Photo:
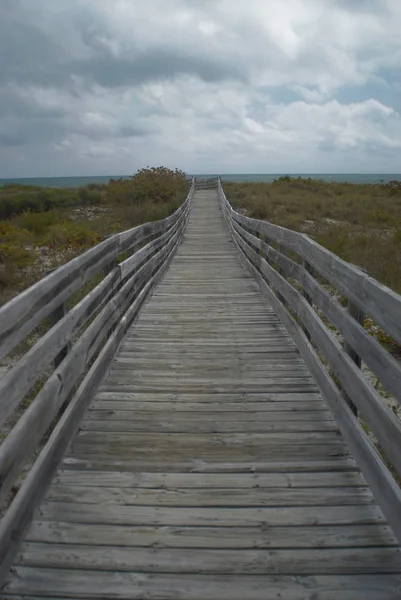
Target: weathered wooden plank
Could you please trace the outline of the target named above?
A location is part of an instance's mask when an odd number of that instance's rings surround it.
[[[181,221],[178,219],[174,225],[154,240],[149,242],[134,254],[120,263],[121,279],[124,280],[131,275],[133,271],[143,264],[146,259],[148,259],[151,254],[163,247],[166,243],[172,239],[181,226]]]
[[[358,462],[363,474],[371,488],[374,495],[389,521],[399,541],[401,540],[401,491],[348,406],[342,397],[339,391],[323,366],[316,353],[299,326],[277,299],[275,295],[249,260],[243,255],[248,268],[258,282],[262,291],[276,309],[284,325],[292,335],[306,363],[317,381],[322,392],[346,440]]]
[[[254,462],[253,468],[257,469],[257,463],[264,460],[265,455],[277,453],[282,461],[297,461],[297,454],[293,445],[268,445],[264,450],[261,446],[223,446],[217,449],[196,448],[192,451],[196,457],[195,463],[200,462],[218,463],[223,462]],[[149,444],[142,448],[135,444],[106,444],[105,451],[105,457],[101,459],[104,463],[123,465],[133,459],[121,457],[124,452],[134,453],[139,466],[141,461],[148,465],[154,462],[156,466],[161,464],[167,470],[168,461],[180,461],[182,454],[190,451],[189,446],[177,446],[170,449],[167,444],[154,448]],[[305,444],[298,452],[298,460],[316,460],[330,458],[333,454],[338,453],[343,456],[348,455],[348,451],[339,444],[329,443],[314,444],[309,446]],[[72,448],[73,452],[79,453],[79,458],[87,460],[96,464],[99,460],[99,454],[102,450],[101,445],[97,442],[83,445],[74,444]],[[163,460],[157,455],[164,454]]]
[[[206,340],[199,338],[193,338],[191,342],[184,340],[165,341],[161,339],[150,340],[147,338],[137,338],[134,340],[128,339],[125,346],[129,351],[144,352],[157,348],[162,350],[169,349],[193,349],[195,344],[206,353],[213,353],[214,356],[217,348],[226,353],[227,349],[232,351],[233,346],[230,340]],[[264,340],[244,340],[241,344],[241,348],[242,352],[248,352],[268,354],[274,353],[275,354],[282,352],[286,354],[291,352],[295,355],[299,354],[297,350],[289,345],[286,337],[281,336],[276,340],[269,338],[268,343]]]
[[[47,332],[0,381],[0,395],[2,399],[0,410],[0,424],[4,422],[17,406],[50,362],[72,338],[75,332],[92,316],[94,312],[104,307],[115,290],[119,279],[119,270],[115,269],[61,320]]]
[[[311,574],[370,574],[373,570],[377,573],[400,573],[401,551],[398,547],[375,548],[285,549],[266,550],[262,549],[250,550],[244,549],[240,552],[233,550],[195,549],[191,548],[181,549],[137,548],[113,547],[106,553],[103,547],[79,545],[74,546],[57,544],[27,543],[22,547],[16,558],[16,565],[61,568],[95,569],[117,571],[130,571],[160,573],[188,573],[201,572],[205,574],[217,573],[221,574],[237,573],[265,575],[270,572],[293,576]]]
[[[110,398],[105,400],[99,399],[95,401],[95,409],[91,407],[86,416],[89,420],[93,415],[108,419],[108,413],[117,417],[132,420],[136,414],[139,420],[143,412],[151,411],[154,419],[159,415],[165,413],[172,416],[180,417],[181,413],[188,411],[194,419],[213,418],[224,420],[230,416],[225,413],[235,413],[243,416],[245,421],[255,413],[262,414],[261,418],[272,421],[285,419],[291,421],[329,420],[332,418],[323,400],[311,401],[306,402],[298,401],[296,405],[290,402],[254,402],[246,401],[242,404],[239,400],[235,403],[222,401],[195,403],[188,401],[159,402],[130,400],[129,395],[125,396],[111,393],[103,393],[102,397]],[[136,411],[134,416],[131,412]]]
[[[69,485],[86,485],[126,488],[136,487],[147,488],[158,488],[163,486],[167,488],[181,488],[198,489],[223,488],[244,489],[284,487],[292,488],[305,487],[309,488],[322,487],[362,487],[366,485],[360,473],[354,472],[314,472],[260,473],[223,474],[199,473],[149,473],[110,471],[84,471],[62,470],[57,473],[54,481],[56,484]]]
[[[117,236],[113,236],[95,247],[88,250],[68,263],[62,266],[11,300],[0,309],[0,359],[7,354],[21,341],[45,318],[95,275],[101,271],[103,267],[117,257]]]
[[[214,363],[207,366],[207,371],[211,374],[234,373],[240,367],[245,370],[248,376],[259,377],[272,377],[277,374],[279,376],[283,375],[306,376],[310,376],[304,364],[290,361],[275,364],[257,365],[247,364],[246,361],[232,361],[232,364],[222,363],[217,359]],[[127,360],[125,361],[114,361],[112,366],[110,372],[114,374],[123,374],[128,371],[136,377],[148,377],[150,373],[166,377],[170,375],[174,376],[178,373],[186,377],[192,375],[203,375],[206,369],[204,364],[190,363],[183,364],[171,363],[165,360],[163,366],[160,361],[157,369],[153,364],[136,364],[136,360]]]
[[[40,502],[45,492],[46,486],[54,473],[58,463],[78,425],[80,419],[90,399],[91,393],[99,381],[103,374],[105,366],[115,351],[123,329],[119,328],[113,334],[100,353],[91,369],[53,431],[48,442],[43,449],[24,482],[14,501],[0,523],[0,580],[4,581],[13,560],[19,544],[33,516],[36,505]]]
[[[259,526],[338,525],[373,524],[385,524],[385,520],[379,507],[373,504],[342,506],[323,506],[318,509],[314,506],[290,507],[256,507],[252,508],[234,507],[230,508],[216,507],[183,507],[131,506],[107,504],[88,504],[64,502],[54,502],[44,501],[40,508],[40,521],[59,521],[79,523],[103,523],[125,525],[145,525],[200,526],[219,526],[223,527],[240,526]]]
[[[151,271],[178,240],[178,232],[176,232],[167,245],[150,259],[118,292],[105,306],[87,328],[71,350],[67,358],[62,362],[57,370],[51,375],[35,399],[10,433],[0,447],[0,478],[1,482],[0,497],[0,502],[5,498],[13,485],[28,455],[33,450],[48,428],[79,379],[85,370],[112,327],[122,315],[126,303],[135,297],[144,285],[142,290],[136,298],[143,298],[142,291],[150,289],[154,285],[155,275],[149,279]],[[138,306],[136,301],[131,305],[137,310]]]
[[[316,404],[320,404],[325,410],[327,408],[318,391],[304,393],[300,392],[283,392],[277,393],[261,392],[235,391],[228,393],[221,393],[201,392],[189,393],[185,392],[181,393],[145,392],[131,392],[107,391],[107,381],[106,379],[100,387],[95,397],[100,401],[126,401],[135,406],[135,402],[149,403],[184,403],[188,405],[188,410],[193,410],[191,403],[198,405],[212,403],[216,405],[213,409],[220,407],[223,411],[226,404],[230,405],[230,410],[236,411],[240,411],[249,406],[255,411],[262,410],[271,404],[284,402],[288,403],[288,407],[293,406],[295,410],[304,403],[313,403],[317,410]],[[95,406],[102,406],[98,402]],[[210,410],[206,406],[205,410]],[[150,408],[154,408],[149,404]],[[283,410],[287,410],[286,406]]]
[[[75,431],[94,390],[98,385],[105,372],[105,368],[114,354],[126,331],[152,288],[160,279],[180,239],[178,231],[171,239],[169,243],[159,254],[163,253],[166,247],[169,247],[167,258],[157,272],[146,283],[130,306],[101,351],[52,433],[49,440],[43,449],[24,482],[21,488],[0,524],[0,582],[4,581],[20,542],[32,517],[35,507],[39,503],[52,476]],[[88,332],[96,322],[96,318],[84,335],[89,336]],[[158,253],[152,259],[157,260]],[[89,359],[86,355],[86,364]]]
[[[74,441],[74,445],[83,449],[101,442],[105,446],[113,450],[121,446],[134,448],[139,447],[145,448],[150,445],[154,448],[162,448],[167,446],[171,449],[182,449],[188,446],[194,450],[198,448],[213,452],[215,448],[229,447],[234,450],[234,448],[265,448],[286,447],[290,448],[296,446],[296,450],[300,450],[304,446],[309,449],[315,445],[327,444],[334,447],[339,446],[344,447],[344,442],[336,432],[293,433],[279,432],[273,432],[267,436],[262,433],[213,434],[180,434],[156,433],[152,434],[140,433],[134,436],[130,434],[111,432],[110,433],[81,431]]]
[[[401,572],[398,547],[379,507],[375,504],[341,436],[337,433],[314,383],[304,369],[293,342],[273,315],[260,317],[263,303],[253,280],[237,265],[232,243],[216,216],[218,207],[206,211],[203,202],[195,203],[185,242],[171,270],[144,311],[145,321],[139,320],[124,342],[124,349],[81,424],[83,429],[73,441],[48,497],[40,507],[28,541],[21,550],[20,558],[9,577],[5,593],[52,597],[88,597],[221,598],[284,597],[291,599],[354,600],[360,598],[396,597],[399,591],[391,576]],[[137,432],[137,428],[161,427],[165,425],[182,428],[151,433]],[[124,331],[137,310],[127,304]],[[384,574],[378,597],[378,579],[372,579],[371,572]],[[267,425],[282,428],[261,433],[254,428]],[[248,586],[234,586],[236,576]],[[214,428],[226,426],[225,433]]]
[[[306,505],[311,506],[363,505],[373,503],[373,498],[369,489],[364,487],[354,487],[292,488],[288,486],[284,488],[269,488],[263,489],[255,487],[252,491],[233,488],[184,489],[156,488],[151,489],[138,487],[134,489],[113,487],[81,486],[53,484],[50,488],[46,497],[48,501],[88,504],[102,504],[154,506],[185,506],[224,507],[237,506],[248,507],[281,506],[285,507]]]
[[[248,233],[238,225],[234,224],[235,229],[255,248],[261,248],[279,264],[285,268],[286,272],[299,281],[313,301],[339,330],[349,345],[366,363],[377,376],[381,382],[393,395],[401,403],[400,383],[401,379],[401,367],[398,361],[387,352],[376,339],[365,330],[362,323],[345,311],[336,298],[323,289],[315,279],[298,264],[282,255],[272,248],[267,246],[256,237]]]
[[[149,422],[166,419],[175,421],[184,420],[189,424],[198,420],[205,422],[209,421],[213,422],[216,418],[221,422],[236,422],[240,421],[247,423],[260,420],[269,422],[284,421],[334,421],[327,407],[322,399],[295,403],[280,401],[266,401],[254,402],[243,400],[243,403],[220,400],[216,397],[214,403],[212,397],[209,402],[192,402],[183,400],[167,402],[154,402],[150,394],[150,400],[141,401],[111,393],[107,394],[102,393],[106,400],[96,399],[87,412],[86,419],[92,419],[103,420],[111,418],[117,420],[133,419],[132,411],[135,411],[135,420]]]
[[[34,521],[25,540],[31,542],[74,544],[139,547],[170,548],[248,549],[255,548],[350,548],[399,546],[389,526],[385,525],[312,526],[284,527],[206,527],[138,526],[98,524],[82,524],[47,521]]]
[[[24,600],[35,600],[42,594],[49,598],[49,592],[55,600],[66,598],[73,598],[77,600],[106,597],[122,600],[142,600],[145,596],[156,599],[166,597],[166,589],[175,600],[239,600],[276,600],[280,598],[288,600],[375,600],[399,600],[399,577],[395,575],[362,574],[354,575],[313,575],[297,576],[271,575],[255,576],[243,574],[216,575],[188,574],[152,574],[133,572],[120,572],[41,568],[34,568],[18,566],[11,575],[4,589],[5,598],[22,599],[18,594],[23,594]],[[35,596],[26,596],[26,589]]]
[[[265,473],[312,472],[330,471],[328,472],[356,471],[357,467],[354,459],[344,452],[332,452],[329,457],[315,456],[306,457],[295,453],[289,457],[280,457],[273,456],[269,458],[247,457],[243,459],[235,457],[229,460],[203,458],[175,456],[173,463],[170,456],[149,457],[111,456],[97,455],[88,457],[82,456],[78,457],[69,455],[64,458],[62,468],[78,470],[111,470],[137,472],[135,471],[184,473]]]
[[[237,235],[236,240],[249,259],[254,262],[264,272],[266,271],[275,286],[286,299],[293,310],[295,310],[338,377],[342,386],[360,411],[362,416],[376,436],[389,458],[393,463],[398,472],[401,473],[401,423],[394,413],[369,382],[363,376],[337,340],[326,327],[309,305],[292,286],[281,277],[267,262],[248,246]]]
[[[287,371],[280,372],[262,373],[258,376],[257,374],[252,375],[247,373],[248,377],[239,378],[237,370],[235,377],[232,371],[211,373],[209,377],[204,373],[183,373],[182,377],[168,371],[154,374],[150,383],[147,374],[133,373],[128,369],[119,370],[113,369],[109,373],[108,382],[112,385],[116,383],[121,384],[122,388],[126,387],[134,387],[138,384],[138,390],[142,385],[156,387],[165,384],[167,390],[178,378],[177,388],[190,389],[199,386],[200,392],[204,387],[211,388],[227,385],[233,387],[237,386],[251,390],[255,388],[259,388],[263,391],[272,387],[284,387],[290,390],[301,390],[305,387],[315,389],[313,380],[308,372],[292,373],[289,376]]]
[[[245,423],[240,420],[236,421],[227,421],[216,418],[204,422],[200,418],[191,420],[180,419],[179,421],[165,418],[157,421],[148,419],[137,421],[118,420],[108,415],[108,418],[98,419],[89,419],[81,423],[80,429],[84,431],[128,433],[139,433],[143,432],[152,433],[162,432],[181,433],[245,433],[293,432],[313,432],[338,431],[337,426],[333,420],[317,420],[305,421],[300,419],[287,422],[284,416],[282,421],[253,421]],[[135,417],[131,411],[129,416]],[[243,415],[247,413],[239,413]]]
[[[124,381],[122,377],[117,377],[106,386],[106,391],[121,391],[121,393],[140,392],[156,393],[161,392],[183,392],[194,393],[198,392],[221,393],[225,393],[234,392],[242,387],[242,381],[238,379],[233,381],[230,377],[223,379],[210,381],[206,378],[203,380],[197,380],[193,379],[186,381],[161,379],[150,382],[150,380],[134,382]],[[316,384],[308,379],[283,377],[281,380],[270,380],[268,379],[256,381],[252,380],[247,382],[246,389],[253,393],[260,392],[268,392],[275,393],[297,391],[307,393],[316,391]]]

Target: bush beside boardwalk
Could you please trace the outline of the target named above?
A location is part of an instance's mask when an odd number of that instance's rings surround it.
[[[130,178],[112,180],[106,185],[92,184],[76,189],[61,189],[16,185],[12,184],[0,188],[0,305],[44,276],[47,270],[59,266],[109,235],[133,227],[142,223],[162,219],[174,212],[186,197],[188,189],[185,173],[163,167],[142,169]]]

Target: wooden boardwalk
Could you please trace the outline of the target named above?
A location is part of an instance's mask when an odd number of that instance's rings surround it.
[[[222,217],[216,190],[197,191],[185,237],[166,275],[128,333],[96,395],[33,522],[5,586],[2,598],[202,600],[393,600],[401,598],[401,559],[398,544],[358,469],[295,346],[242,263]]]

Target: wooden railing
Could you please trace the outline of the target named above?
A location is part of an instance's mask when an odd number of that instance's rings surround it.
[[[329,406],[350,449],[399,541],[401,542],[401,490],[362,426],[365,424],[370,429],[396,473],[401,477],[401,423],[386,401],[378,392],[360,368],[362,360],[397,402],[401,404],[401,364],[363,327],[364,315],[368,316],[401,345],[401,297],[369,276],[360,269],[342,260],[315,242],[309,236],[266,222],[246,217],[235,211],[229,203],[219,179],[218,192],[224,215],[235,242],[248,268],[256,279],[296,344]],[[331,290],[336,290],[346,302],[344,307]]]
[[[219,180],[218,177],[212,177],[210,178],[197,180],[196,184],[196,188],[199,190],[217,189],[216,188]]]
[[[189,213],[195,185],[194,179],[185,203],[172,215],[164,220],[145,224],[112,236],[56,270],[8,303],[0,309],[0,358],[6,356],[40,324],[48,319],[48,330],[22,357],[0,381],[0,425],[10,420],[16,422],[0,446],[0,501],[3,507],[9,500],[9,495],[25,467],[30,464],[39,450],[39,454],[0,523],[0,577],[7,572],[19,542],[70,440],[89,401],[126,331],[137,314],[141,305],[166,268],[181,238]],[[78,302],[68,301],[75,295],[82,295]],[[41,386],[36,395],[32,393],[39,380]],[[21,412],[24,403],[29,405]]]

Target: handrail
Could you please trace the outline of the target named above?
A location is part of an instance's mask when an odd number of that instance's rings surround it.
[[[329,406],[350,449],[397,538],[401,543],[401,491],[381,456],[376,450],[357,417],[358,412],[375,436],[397,473],[401,477],[401,422],[360,369],[362,359],[385,387],[401,405],[401,365],[363,328],[364,314],[369,315],[393,338],[401,343],[401,296],[378,282],[357,267],[342,260],[305,235],[267,222],[249,218],[235,211],[227,199],[219,178],[218,193],[224,217],[245,264],[257,281],[295,342]],[[348,304],[346,308],[320,284],[322,277],[346,297]],[[344,340],[344,346],[327,325],[334,325]]]
[[[196,189],[199,190],[216,189],[219,181],[218,177],[216,176],[217,177],[213,177],[206,179],[202,180],[197,180],[196,185]]]
[[[0,503],[4,503],[30,457],[38,450],[56,418],[60,418],[7,511],[0,524],[0,581],[7,573],[19,544],[37,506],[52,476],[78,425],[79,421],[117,348],[148,294],[166,269],[180,241],[189,216],[195,185],[193,178],[187,199],[175,213],[163,220],[145,224],[113,236],[64,265],[0,308],[0,347],[3,357],[23,339],[45,318],[57,314],[59,319],[0,381],[0,423],[14,414],[27,394],[42,376],[47,379],[0,446]],[[74,306],[68,310],[67,300],[83,286],[92,280],[94,287]],[[96,285],[92,278],[102,275],[103,279]],[[119,256],[125,259],[118,263]]]

